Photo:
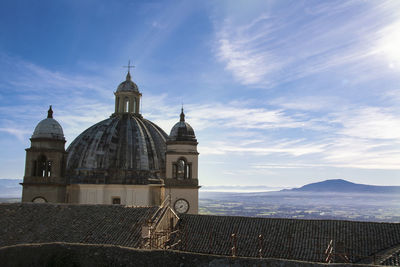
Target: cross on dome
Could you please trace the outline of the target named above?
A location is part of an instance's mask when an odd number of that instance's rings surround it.
[[[134,65],[130,65],[130,59],[128,62],[128,66],[124,66],[122,67],[128,68],[128,72],[130,72],[130,68],[135,68],[135,66]]]
[[[130,65],[130,59],[128,62],[128,66],[123,66],[124,68],[128,68],[128,72],[127,75],[126,80],[131,80],[130,72],[130,68],[135,68],[135,66],[134,65]]]

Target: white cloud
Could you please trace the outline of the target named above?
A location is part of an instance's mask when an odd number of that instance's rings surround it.
[[[200,150],[202,154],[214,154],[218,155],[227,154],[235,154],[258,155],[267,155],[276,154],[287,155],[291,156],[296,157],[323,152],[326,145],[322,144],[308,143],[303,143],[302,140],[294,140],[290,141],[280,140],[273,140],[273,142],[258,142],[254,145],[252,141],[248,142],[244,141],[239,142],[236,140],[231,140],[231,142],[221,141],[216,141],[209,143],[204,144],[200,144]]]
[[[396,139],[400,142],[400,109],[395,110],[391,108],[373,107],[362,107],[343,112],[338,115],[338,120],[343,126],[339,133],[347,136],[371,139]]]
[[[19,141],[25,141],[26,136],[29,134],[31,134],[32,133],[24,129],[12,128],[8,128],[2,127],[0,130],[1,132],[5,132],[15,136]]]
[[[274,55],[262,45],[272,32],[272,30],[268,22],[268,17],[263,14],[248,24],[236,28],[232,26],[229,20],[225,21],[224,25],[217,35],[218,57],[221,61],[226,63],[226,69],[232,72],[236,79],[240,81],[244,84],[254,84],[259,83],[265,80],[265,76],[279,69],[282,65]]]
[[[296,98],[282,97],[276,98],[269,101],[271,105],[278,106],[286,110],[310,111],[320,111],[327,110],[329,111],[337,107],[338,103],[343,103],[343,99],[337,97],[323,96],[297,96]]]
[[[400,169],[400,142],[396,143],[384,141],[376,141],[372,140],[348,137],[343,137],[332,141],[323,155],[323,159],[329,167],[330,166],[351,168],[370,169],[377,169],[396,170]]]
[[[398,16],[400,12],[400,4],[395,1],[364,2],[356,1],[342,1],[328,2],[324,1],[305,6],[303,2],[296,2],[289,10],[285,8],[267,9],[263,5],[247,19],[247,23],[242,20],[235,20],[234,14],[222,21],[215,20],[216,34],[215,46],[216,56],[225,64],[225,68],[232,73],[234,77],[244,85],[253,85],[263,87],[272,87],[281,83],[294,80],[333,69],[347,75],[355,73],[354,79],[360,82],[378,77],[388,70],[382,69],[382,54],[386,57],[389,67],[400,67],[400,55],[397,49],[400,45]],[[361,75],[363,72],[369,75]],[[343,19],[345,17],[352,19]]]
[[[292,163],[288,162],[288,163],[267,164],[256,164],[252,165],[252,168],[259,169],[292,169],[309,168],[326,167],[326,164],[322,164],[302,163]]]

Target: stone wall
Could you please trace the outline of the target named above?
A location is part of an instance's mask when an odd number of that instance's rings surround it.
[[[273,267],[277,266],[300,267],[306,266],[317,267],[321,267],[328,266],[327,264],[273,259],[241,258],[236,258],[199,254],[180,252],[168,250],[141,250],[109,245],[96,245],[61,243],[44,243],[42,244],[26,244],[4,247],[0,248],[0,262],[2,266],[10,267],[25,266],[37,267],[46,266],[64,266],[68,267],[93,266],[175,266],[183,267],[186,266],[227,266],[231,267],[242,266],[269,266]],[[371,265],[331,264],[330,266],[342,267],[343,266],[373,266]]]

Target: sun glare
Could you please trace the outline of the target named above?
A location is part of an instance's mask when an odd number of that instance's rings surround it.
[[[395,68],[400,70],[400,30],[399,32],[400,26],[400,20],[384,28],[381,32],[381,38],[379,39],[376,52],[384,57],[388,64],[389,68]]]

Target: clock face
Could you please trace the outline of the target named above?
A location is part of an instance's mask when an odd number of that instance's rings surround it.
[[[189,209],[189,204],[187,200],[183,199],[179,199],[175,202],[174,207],[175,211],[179,213],[186,213]]]

